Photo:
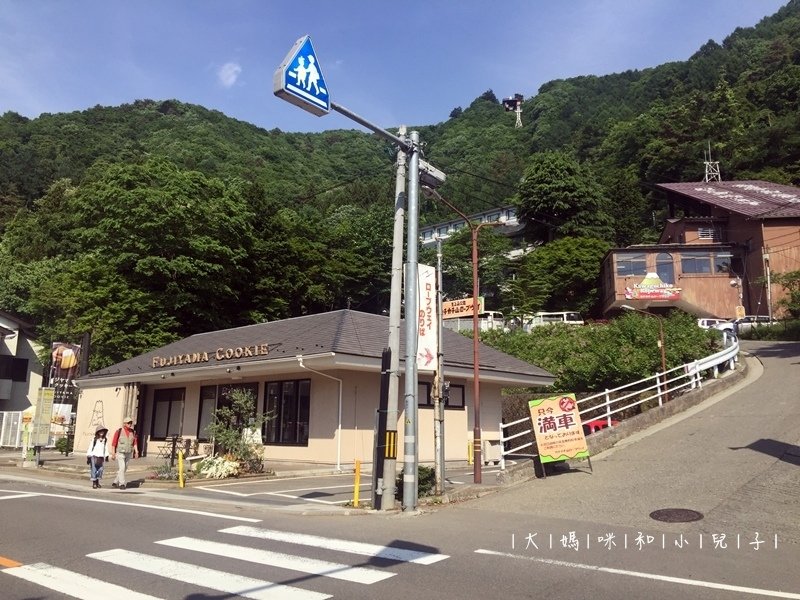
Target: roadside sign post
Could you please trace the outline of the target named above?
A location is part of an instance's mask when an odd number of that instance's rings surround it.
[[[405,284],[406,343],[405,366],[403,510],[414,510],[417,505],[417,473],[418,469],[417,424],[417,382],[416,357],[418,340],[417,313],[418,200],[420,176],[424,177],[427,184],[441,184],[444,180],[444,174],[420,159],[419,133],[413,130],[408,138],[400,138],[366,120],[342,106],[331,101],[329,90],[322,73],[322,69],[309,35],[297,40],[275,72],[273,78],[273,91],[276,96],[317,116],[324,116],[333,110],[363,126],[394,144],[406,155],[408,187],[407,200],[407,276]],[[389,346],[393,356],[399,356],[399,335],[393,335],[392,318],[396,318],[395,329],[399,332],[400,298],[393,285],[391,300]],[[391,472],[395,467],[395,460],[387,457],[393,453],[387,453],[383,481],[383,508],[393,508],[394,484]],[[387,413],[389,431],[397,431],[398,409],[396,396],[393,404],[390,393]],[[395,264],[397,253],[393,252],[392,274],[401,271],[401,265]]]

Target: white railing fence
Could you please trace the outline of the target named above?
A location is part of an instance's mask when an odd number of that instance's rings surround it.
[[[613,426],[628,417],[635,407],[652,402],[661,406],[673,396],[683,390],[700,388],[704,377],[717,377],[721,368],[733,369],[738,358],[739,348],[738,339],[723,332],[723,349],[712,355],[619,387],[605,390],[581,399],[577,402],[582,423],[591,433],[599,429]],[[518,420],[507,423],[500,423],[500,469],[505,470],[505,457],[510,455],[532,457],[536,454],[520,452],[533,446],[533,432],[531,418],[527,416]],[[529,428],[519,431],[519,426],[527,422]],[[516,447],[508,443],[518,439]],[[516,433],[511,433],[512,428],[517,429]],[[525,437],[528,441],[518,440]]]
[[[23,411],[0,411],[0,448],[22,448],[26,441],[25,422],[23,418]],[[53,404],[53,414],[50,427],[50,436],[46,447],[54,447],[58,439],[67,435],[67,427],[71,418],[72,404]]]
[[[0,447],[20,448],[22,444],[23,423],[21,411],[6,411],[0,413]]]

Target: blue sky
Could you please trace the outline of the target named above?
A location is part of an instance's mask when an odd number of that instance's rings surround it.
[[[339,114],[316,117],[272,95],[272,74],[298,37],[310,34],[332,100],[382,127],[432,124],[446,120],[454,106],[465,107],[489,88],[500,98],[519,92],[529,98],[547,81],[581,75],[600,75],[688,59],[709,38],[720,42],[737,27],[751,27],[783,6],[786,0],[411,0],[402,3],[379,0],[308,0],[304,2],[277,0],[0,0],[0,114],[10,109],[26,116],[129,103],[137,99],[175,99],[204,106],[270,130],[309,131],[360,127]]]

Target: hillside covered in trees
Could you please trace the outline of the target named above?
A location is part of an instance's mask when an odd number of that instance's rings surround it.
[[[388,309],[395,150],[374,136],[350,129],[308,134],[269,131],[178,100],[138,100],[129,104],[26,119],[10,110],[0,118],[0,308],[36,324],[42,339],[78,340],[85,331],[92,333],[94,369],[195,332],[348,307],[373,313]],[[537,250],[511,265],[503,257],[508,246],[490,230],[482,231],[484,283],[492,288],[491,306],[505,310],[578,309],[591,314],[596,299],[598,260],[608,248],[653,240],[665,214],[652,184],[702,179],[705,149],[720,163],[723,179],[760,179],[800,185],[800,0],[793,1],[755,27],[736,30],[720,44],[710,41],[686,61],[601,77],[587,76],[549,82],[523,104],[524,127],[518,129],[490,90],[437,125],[418,125],[426,158],[449,175],[440,192],[467,213],[515,203]],[[448,297],[470,294],[468,270],[457,267],[466,256],[467,236],[456,236],[445,250]],[[447,208],[424,199],[421,218],[424,224],[452,218]]]

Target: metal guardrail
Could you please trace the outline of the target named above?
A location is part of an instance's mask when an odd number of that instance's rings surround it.
[[[608,428],[623,418],[622,412],[656,399],[659,407],[678,391],[701,388],[704,374],[710,372],[712,378],[716,378],[721,368],[733,369],[738,358],[739,343],[736,337],[723,331],[723,349],[709,356],[625,385],[594,394],[577,401],[582,422],[593,421],[604,421]],[[532,446],[534,442],[530,440],[514,447],[507,448],[507,442],[533,434],[532,424],[529,429],[506,435],[507,431],[512,427],[530,421],[530,416],[508,423],[500,423],[500,444],[501,448],[500,469],[505,470],[505,458],[510,455],[532,457],[537,455],[519,452]],[[620,417],[612,420],[613,416]]]

